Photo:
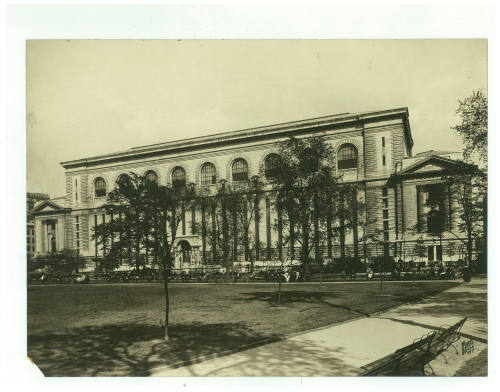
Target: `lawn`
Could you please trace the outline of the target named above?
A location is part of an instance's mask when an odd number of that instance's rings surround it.
[[[166,344],[162,339],[163,332],[159,321],[163,319],[164,299],[163,286],[159,284],[113,284],[28,286],[28,354],[46,376],[122,376],[142,374],[147,375],[149,368],[173,364],[207,355],[233,350],[242,346],[279,338],[285,335],[368,315],[406,302],[415,301],[451,287],[458,283],[442,281],[422,281],[418,282],[384,282],[383,296],[378,296],[378,282],[319,284],[286,284],[282,286],[280,307],[276,307],[277,285],[265,284],[171,284],[170,342]]]

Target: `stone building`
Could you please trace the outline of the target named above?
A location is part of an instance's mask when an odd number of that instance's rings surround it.
[[[49,199],[49,195],[42,193],[27,193],[27,259],[30,260],[34,256],[35,252],[36,245],[35,224],[33,213],[36,204],[42,201]]]
[[[453,153],[433,151],[412,156],[413,143],[407,107],[387,110],[358,113],[347,113],[211,135],[140,147],[109,154],[62,162],[66,177],[66,193],[64,202],[47,201],[35,208],[37,241],[37,253],[71,248],[79,251],[81,256],[98,259],[106,252],[92,238],[93,226],[112,218],[103,214],[101,207],[121,176],[130,172],[149,175],[161,184],[170,184],[174,186],[217,187],[222,179],[230,183],[255,176],[266,177],[262,170],[271,155],[278,152],[279,144],[292,135],[300,138],[321,135],[331,144],[335,152],[336,169],[343,181],[358,183],[358,200],[366,201],[368,213],[373,220],[371,229],[380,231],[384,246],[370,248],[370,257],[381,252],[399,258],[418,260],[456,260],[462,257],[460,241],[455,234],[444,233],[439,239],[428,233],[424,226],[428,213],[425,201],[441,191],[442,170],[452,170],[458,163]],[[202,248],[203,240],[195,228],[202,218],[200,210],[187,212],[176,240],[178,267],[206,262]],[[252,255],[257,262],[276,258],[277,234],[270,223],[276,219],[276,214],[270,206],[269,196],[264,195],[258,204],[262,217],[252,228],[252,238],[258,238],[259,250]],[[346,236],[347,256],[353,256],[361,245],[354,240],[359,237],[357,227]],[[333,257],[339,258],[338,245],[333,250]],[[284,249],[281,257],[289,257],[289,249]],[[420,247],[419,253],[414,251],[417,239]],[[237,260],[244,260],[242,252],[238,252]],[[414,230],[421,222],[422,228]]]

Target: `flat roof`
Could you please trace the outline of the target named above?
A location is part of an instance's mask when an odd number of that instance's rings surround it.
[[[340,126],[361,121],[367,121],[396,116],[402,116],[404,120],[407,143],[413,146],[413,142],[408,119],[409,115],[407,107],[377,111],[373,111],[353,113],[343,113],[332,115],[251,128],[177,140],[168,142],[136,147],[112,153],[85,158],[61,162],[60,164],[65,168],[97,164],[112,160],[130,159],[139,158],[146,155],[159,154],[188,149],[194,149],[208,147],[215,144],[240,142],[250,139],[258,139],[290,133],[304,131],[313,128],[320,128],[330,126]]]

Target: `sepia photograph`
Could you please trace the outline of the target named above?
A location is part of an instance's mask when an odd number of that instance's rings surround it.
[[[26,39],[26,228],[27,356],[46,377],[160,376],[169,377],[358,377],[393,376],[488,377],[487,207],[488,125],[488,39],[446,39]]]

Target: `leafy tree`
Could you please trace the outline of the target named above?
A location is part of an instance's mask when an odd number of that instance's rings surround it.
[[[487,136],[488,114],[488,99],[482,90],[473,91],[472,95],[463,100],[459,100],[459,104],[455,114],[460,117],[461,123],[452,128],[461,136],[465,146],[464,151],[464,158],[468,161],[476,154],[482,163],[487,164]]]
[[[296,240],[301,245],[301,260],[307,266],[311,251],[315,247],[315,261],[319,263],[319,244],[321,240],[322,230],[320,223],[322,212],[331,207],[332,194],[338,193],[338,179],[334,174],[333,148],[321,137],[316,137],[305,139],[299,139],[292,137],[280,145],[279,154],[280,158],[275,161],[273,170],[268,177],[273,189],[275,208],[280,214],[282,227],[288,226],[282,241],[291,247],[291,257],[294,257],[294,245]]]
[[[419,257],[420,261],[422,261],[422,258],[426,256],[427,249],[422,240],[420,239],[416,241],[413,248],[413,255],[417,257]]]
[[[371,244],[376,244],[380,243],[380,237],[384,231],[381,229],[376,227],[376,223],[377,221],[376,216],[365,201],[360,201],[362,202],[358,202],[357,209],[358,218],[357,219],[357,224],[361,231],[359,240],[363,245],[363,256],[365,264],[367,264],[368,256],[368,246]]]
[[[484,172],[470,167],[464,167],[461,173],[446,177],[445,180],[450,190],[450,196],[452,209],[451,213],[455,221],[459,233],[466,233],[466,239],[464,239],[453,230],[449,229],[451,233],[463,242],[466,247],[468,263],[472,262],[472,255],[475,241],[485,233],[484,221],[486,193],[486,178]]]
[[[147,176],[141,176],[131,172],[127,179],[118,182],[116,188],[108,194],[107,203],[102,207],[109,216],[116,217],[106,222],[96,226],[93,236],[110,254],[115,254],[120,257],[124,252],[135,259],[136,268],[139,268],[142,256],[146,250],[151,250],[152,254],[158,257],[163,276],[165,297],[165,340],[168,341],[168,333],[170,301],[168,287],[168,279],[170,270],[174,262],[174,245],[179,225],[186,210],[196,202],[196,196],[194,187],[174,188],[170,186],[159,185],[155,182],[148,180]]]
[[[197,223],[197,229],[215,248],[215,254],[222,253],[224,266],[230,268],[237,257],[238,250],[242,244],[246,260],[250,260],[252,271],[254,259],[250,257],[250,248],[254,238],[250,233],[250,225],[257,219],[261,219],[255,201],[261,196],[263,184],[257,176],[249,180],[231,183],[221,182],[215,192],[207,188],[201,190],[196,199],[199,206],[211,215],[212,224],[202,223]]]
[[[67,274],[82,269],[85,265],[84,259],[79,257],[78,251],[71,249],[64,249],[59,252],[55,252],[37,256],[33,260],[29,267],[31,270],[39,268],[45,268],[51,272],[65,273]]]

